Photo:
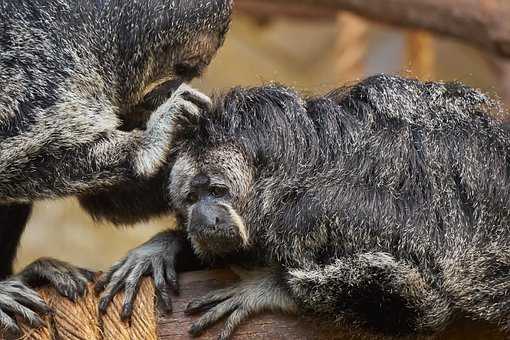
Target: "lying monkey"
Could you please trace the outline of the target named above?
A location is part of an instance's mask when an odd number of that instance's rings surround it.
[[[101,278],[97,291],[106,290],[101,301],[103,310],[118,291],[124,288],[128,292],[123,316],[129,316],[131,303],[141,276],[152,273],[161,296],[170,304],[166,282],[175,283],[176,272],[217,261],[263,267],[259,273],[233,287],[212,292],[191,302],[187,312],[206,312],[190,329],[195,336],[222,318],[226,320],[220,339],[229,338],[237,326],[250,315],[268,310],[311,314],[336,326],[346,326],[364,333],[395,337],[434,333],[443,330],[458,313],[495,324],[505,331],[510,330],[510,132],[489,114],[502,113],[498,105],[478,91],[456,83],[425,83],[381,74],[321,97],[303,98],[287,87],[272,85],[255,88],[236,88],[216,100],[213,111],[173,116],[172,160],[166,187],[180,226],[180,230],[164,232],[132,252]]]

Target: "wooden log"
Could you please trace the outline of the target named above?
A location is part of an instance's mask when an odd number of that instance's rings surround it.
[[[231,271],[209,271],[203,272],[184,273],[179,277],[181,293],[173,299],[174,311],[168,315],[157,315],[154,305],[154,287],[151,279],[147,278],[141,286],[131,323],[127,323],[120,320],[119,312],[122,307],[123,297],[120,293],[114,300],[106,316],[98,317],[98,297],[91,292],[76,304],[58,295],[53,289],[43,288],[39,290],[42,296],[55,311],[53,315],[47,318],[45,327],[38,329],[23,328],[25,332],[22,340],[130,340],[175,340],[192,339],[188,332],[191,325],[200,315],[191,317],[183,313],[187,305],[193,299],[207,293],[213,289],[223,288],[235,283],[239,279]],[[349,329],[341,330],[319,325],[318,320],[307,317],[300,317],[266,313],[261,315],[256,315],[243,323],[235,333],[233,340],[291,339],[295,340],[315,339],[320,340],[373,338],[366,334],[352,333]],[[504,338],[495,328],[488,325],[465,320],[459,322],[438,336],[437,339],[452,340],[499,340]],[[203,340],[217,339],[224,323],[220,322],[197,339]]]
[[[421,29],[457,38],[477,46],[486,51],[504,57],[510,57],[510,1],[506,0],[389,0],[383,1],[379,0],[236,0],[236,6],[239,11],[269,15],[315,16],[333,17],[337,10],[346,10],[375,21],[406,28]]]
[[[185,315],[184,311],[188,303],[194,298],[207,293],[213,289],[223,288],[234,283],[238,280],[236,275],[229,271],[212,271],[208,272],[183,273],[180,278],[180,295],[174,299],[174,310],[172,314],[167,316],[160,316],[158,322],[160,340],[176,340],[191,339],[187,332],[193,321],[197,319],[200,315],[192,317]],[[333,333],[326,329],[320,329],[314,320],[307,318],[299,318],[275,314],[265,314],[257,316],[245,323],[237,330],[233,339],[241,340],[254,339],[336,339]],[[208,340],[216,339],[221,330],[221,322],[202,335],[199,339]]]
[[[257,316],[243,323],[234,335],[233,340],[242,340],[285,339],[302,340],[315,339],[320,340],[343,339],[361,339],[360,334],[352,333],[347,329],[342,331],[320,326],[317,321],[308,317],[295,317],[276,314],[265,314]],[[167,316],[160,316],[158,320],[159,336],[160,340],[176,340],[191,339],[187,332],[191,324],[198,316],[191,317],[184,314],[184,310],[190,300],[212,290],[222,288],[237,282],[237,276],[229,271],[209,271],[201,272],[185,273],[181,275],[180,280],[181,294],[174,299],[174,310],[172,314]],[[495,328],[485,324],[466,320],[461,320],[438,336],[438,339],[451,340],[500,340],[505,339]],[[223,324],[221,322],[197,339],[209,340],[217,338]]]

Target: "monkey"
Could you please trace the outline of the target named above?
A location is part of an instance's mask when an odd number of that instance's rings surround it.
[[[41,282],[50,283],[62,294],[72,299],[83,294],[92,274],[87,270],[53,259],[40,259],[14,276],[12,266],[19,241],[31,212],[33,202],[72,196],[107,195],[108,190],[148,181],[165,170],[170,148],[171,116],[180,111],[197,111],[210,105],[210,98],[185,84],[202,74],[223,42],[230,23],[232,0],[214,0],[205,2],[198,0],[136,0],[132,1],[110,0],[1,0],[0,5],[0,160],[0,314],[0,327],[15,334],[20,331],[14,317],[19,316],[28,324],[36,326],[42,322],[37,313],[49,310],[31,287]],[[167,205],[160,204],[152,210],[154,214],[166,213]]]
[[[128,296],[122,313],[129,312],[130,297],[135,294],[139,279],[153,262],[155,286],[174,281],[185,260],[207,266],[218,261],[247,268],[252,272],[237,284],[191,300],[186,311],[190,314],[205,312],[189,329],[194,337],[223,318],[226,322],[218,339],[228,339],[239,325],[250,316],[265,311],[310,315],[336,329],[350,329],[355,334],[392,338],[432,336],[443,330],[459,316],[490,322],[508,333],[510,325],[510,131],[495,117],[505,112],[501,104],[479,91],[459,83],[422,82],[390,75],[377,75],[321,96],[303,96],[287,86],[272,84],[250,88],[235,88],[213,100],[213,108],[198,115],[178,114],[173,116],[171,163],[168,180],[163,182],[177,217],[178,230],[163,232],[130,253],[98,281],[99,290],[104,292],[101,302],[108,301],[123,288]]]

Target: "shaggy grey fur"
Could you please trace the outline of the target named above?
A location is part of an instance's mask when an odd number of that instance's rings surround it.
[[[480,92],[457,83],[428,83],[382,75],[320,97],[304,98],[285,86],[272,85],[255,88],[236,88],[217,100],[214,110],[198,116],[178,115],[174,116],[173,141],[175,157],[169,190],[174,206],[196,254],[206,262],[222,259],[227,263],[251,261],[268,268],[268,273],[242,285],[243,289],[228,289],[191,302],[189,312],[195,312],[202,305],[209,311],[190,330],[195,335],[222,317],[227,317],[227,326],[221,338],[229,337],[235,325],[254,312],[273,309],[313,314],[335,326],[386,337],[432,335],[442,330],[459,315],[495,324],[507,333],[510,328],[510,131],[490,115],[503,113],[499,105]],[[206,177],[229,188],[228,202],[242,219],[249,236],[247,245],[236,238],[237,247],[224,247],[214,226],[201,226],[215,237],[196,239],[197,228],[188,217],[195,206],[193,181],[197,176]],[[224,237],[231,240],[231,232],[224,232]]]

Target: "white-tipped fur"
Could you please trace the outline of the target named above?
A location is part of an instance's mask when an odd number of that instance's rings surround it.
[[[226,204],[219,204],[222,206],[226,208],[228,212],[239,232],[239,234],[243,242],[243,246],[246,247],[249,245],[249,231],[246,226],[243,219],[242,218],[230,205]]]

